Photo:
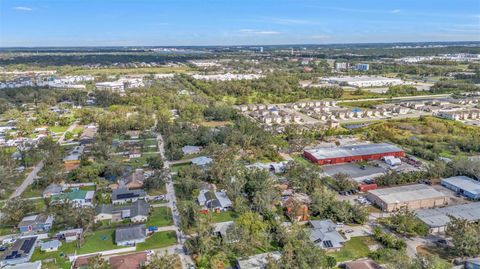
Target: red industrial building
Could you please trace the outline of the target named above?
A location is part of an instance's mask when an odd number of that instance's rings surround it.
[[[406,152],[396,146],[386,143],[379,143],[377,144],[362,144],[328,148],[324,147],[304,150],[304,157],[315,163],[320,165],[345,163],[352,162],[361,161],[378,160],[385,156],[404,157]]]

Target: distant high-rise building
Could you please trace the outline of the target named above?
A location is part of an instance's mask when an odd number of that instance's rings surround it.
[[[260,53],[263,53],[264,52],[263,47],[260,47]]]
[[[356,65],[355,66],[355,70],[360,71],[368,71],[369,69],[369,64],[358,64]]]
[[[345,62],[336,62],[335,65],[335,71],[344,71],[348,69],[349,68],[349,64]]]

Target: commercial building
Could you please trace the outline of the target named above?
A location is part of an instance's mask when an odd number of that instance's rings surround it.
[[[379,206],[383,210],[389,212],[397,210],[401,208],[408,208],[409,210],[413,210],[425,208],[431,208],[439,206],[443,206],[448,204],[448,197],[444,194],[436,190],[432,187],[424,184],[415,184],[396,187],[372,190],[367,193],[366,198],[371,202]]]
[[[456,192],[457,193],[462,195],[468,198],[477,200],[480,199],[480,182],[468,177],[464,176],[456,176],[453,177],[442,179],[441,184],[445,187]]]
[[[351,76],[349,77],[331,77],[323,78],[322,80],[333,84],[346,85],[356,87],[383,87],[388,86],[399,85],[410,84],[398,78],[391,78],[376,76]]]
[[[355,66],[355,70],[360,71],[368,71],[369,69],[369,64],[358,64],[356,65]]]
[[[324,147],[305,150],[303,155],[311,161],[320,165],[329,164],[334,164],[358,161],[378,160],[386,156],[401,157],[405,156],[405,152],[396,146],[385,143],[380,143],[378,144],[365,144],[353,145],[329,148]]]
[[[450,220],[450,216],[457,218],[465,219],[469,221],[476,221],[480,220],[480,201],[475,203],[471,203],[440,208],[432,209],[424,209],[416,211],[417,217],[426,224],[429,228],[430,233],[441,233],[445,231]]]

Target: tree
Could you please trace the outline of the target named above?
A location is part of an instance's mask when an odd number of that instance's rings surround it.
[[[151,156],[146,159],[148,160],[146,160],[149,166],[154,169],[163,169],[164,165],[164,163],[163,159],[161,155],[154,155],[156,156]]]
[[[331,268],[332,261],[328,261],[324,251],[320,248],[316,247],[310,239],[306,231],[301,227],[295,224],[288,231],[284,231],[285,235],[281,242],[283,249],[282,257],[279,264],[281,268],[289,269],[290,268],[306,269],[315,268],[320,269],[327,268]]]
[[[231,239],[238,240],[238,244],[237,242],[232,246],[236,253],[240,253],[243,255],[251,255],[256,248],[261,248],[265,246],[268,242],[269,238],[268,232],[269,224],[263,221],[261,216],[257,213],[251,211],[242,214],[235,221],[234,227],[231,231]]]
[[[402,209],[382,221],[384,223],[390,228],[394,230],[394,231],[403,235],[409,236],[413,236],[417,235],[424,236],[428,234],[428,226],[416,217],[415,213],[411,211],[406,208],[402,208]]]
[[[15,226],[21,221],[23,217],[29,213],[33,212],[35,209],[35,205],[32,203],[24,202],[19,198],[13,198],[8,201],[2,209],[3,216],[1,220],[3,224]]]
[[[314,194],[314,190],[323,186],[324,179],[320,176],[322,171],[318,166],[294,162],[289,162],[286,167],[285,177],[289,179],[289,183],[291,184],[293,188],[298,189],[298,191],[303,192],[309,194]]]
[[[447,226],[447,234],[451,236],[453,245],[452,250],[456,255],[461,256],[465,256],[469,257],[478,256],[480,253],[480,223],[470,222],[465,219],[461,219],[451,216],[449,224]]]
[[[175,254],[170,255],[166,253],[163,255],[154,255],[151,259],[147,264],[143,266],[143,269],[178,269],[182,268],[182,264],[179,255]]]
[[[89,257],[87,260],[87,267],[90,269],[107,269],[111,268],[107,261],[100,256],[102,255],[96,255],[92,257]]]

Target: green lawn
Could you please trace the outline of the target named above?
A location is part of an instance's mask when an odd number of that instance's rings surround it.
[[[154,207],[156,208],[152,208],[150,217],[149,218],[146,224],[148,226],[155,226],[160,227],[173,225],[173,222],[171,210],[169,207]]]
[[[166,185],[164,183],[160,188],[156,189],[149,189],[147,192],[148,195],[153,196],[159,195],[163,195],[167,193],[166,189]],[[162,203],[165,202],[164,200]]]
[[[177,243],[176,234],[174,231],[167,231],[165,232],[160,232],[154,233],[151,237],[147,238],[145,242],[137,244],[137,251],[139,251],[155,249],[161,248],[173,245]]]
[[[19,232],[18,231],[18,230],[12,227],[10,227],[0,226],[0,236],[7,235],[15,233]]]
[[[70,127],[68,126],[49,126],[48,129],[51,132],[58,133],[62,133],[66,131]]]
[[[98,230],[85,236],[85,242],[78,251],[78,254],[85,254],[102,251],[121,248],[123,247],[116,246],[114,242],[115,236],[115,229],[106,229],[104,230]]]
[[[94,191],[96,190],[96,186],[95,185],[93,186],[84,186],[79,188],[80,190],[89,191]]]
[[[43,191],[43,190],[36,188],[32,187],[32,185],[31,185],[23,192],[21,197],[24,198],[42,197]]]
[[[62,242],[62,245],[57,252],[43,252],[38,248],[36,248],[32,256],[31,261],[35,261],[39,260],[42,261],[46,259],[55,259],[55,262],[51,262],[47,263],[42,262],[42,268],[55,269],[61,268],[62,269],[70,269],[71,264],[66,257],[69,254],[74,254],[76,246],[76,242],[68,243]]]
[[[347,241],[340,251],[334,252],[329,255],[336,258],[337,262],[341,262],[350,260],[354,260],[359,258],[366,257],[370,251],[368,246],[374,244],[375,242],[373,238],[369,236],[362,237],[354,237]]]
[[[210,213],[212,217],[213,222],[217,223],[222,222],[230,221],[235,220],[238,216],[239,215],[235,212],[231,211],[224,211],[222,212],[214,212]]]
[[[184,168],[191,166],[191,164],[189,163],[185,164],[179,164],[170,166],[171,173],[172,172],[177,172],[177,173]]]

